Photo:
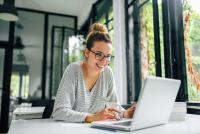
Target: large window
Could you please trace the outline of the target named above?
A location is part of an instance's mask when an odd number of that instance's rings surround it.
[[[185,55],[183,39],[182,4],[181,0],[172,1],[174,0],[149,0],[145,1],[141,0],[126,0],[126,5],[125,9],[126,10],[126,33],[128,37],[126,38],[127,42],[127,63],[128,69],[127,67],[128,83],[128,100],[130,104],[132,97],[129,96],[135,96],[135,100],[132,101],[138,101],[137,100],[144,80],[148,75],[152,75],[162,77],[172,78],[181,80],[181,84],[179,92],[177,97],[177,101],[187,101],[187,87],[185,61]]]

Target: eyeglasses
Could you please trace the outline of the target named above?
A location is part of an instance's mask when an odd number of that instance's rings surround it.
[[[100,51],[96,52],[95,52],[91,50],[88,50],[91,52],[95,54],[95,58],[96,60],[100,60],[101,61],[105,58],[107,62],[111,62],[114,58],[114,56],[112,55],[106,55],[108,56],[105,55],[101,52]]]

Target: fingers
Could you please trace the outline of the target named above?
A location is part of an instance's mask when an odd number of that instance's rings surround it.
[[[113,108],[107,108],[104,110],[104,114],[106,117],[106,119],[119,119],[119,113],[120,113],[117,109]]]
[[[115,112],[120,113],[120,111],[115,108],[106,108],[106,110],[108,110],[110,112]]]
[[[114,119],[118,120],[118,113],[114,112],[109,112],[106,114],[106,118],[109,119]]]
[[[129,108],[135,108],[136,107],[136,103],[135,103]]]

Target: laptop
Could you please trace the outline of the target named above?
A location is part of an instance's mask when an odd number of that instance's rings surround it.
[[[98,121],[92,122],[92,127],[99,128],[119,130],[126,131],[132,131],[141,129],[160,125],[165,124],[167,123],[171,114],[173,107],[180,85],[180,80],[171,79],[159,77],[147,77],[144,82],[144,84],[139,96],[134,115],[132,119],[128,119],[117,121]]]

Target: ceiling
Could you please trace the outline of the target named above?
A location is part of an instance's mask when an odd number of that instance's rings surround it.
[[[87,18],[91,9],[93,3],[94,3],[98,0],[15,0],[15,6],[18,7],[33,9],[38,10],[51,12],[64,14],[73,15],[78,17],[78,28],[80,28],[83,24]],[[0,0],[0,4],[4,3],[3,2],[3,0]]]

